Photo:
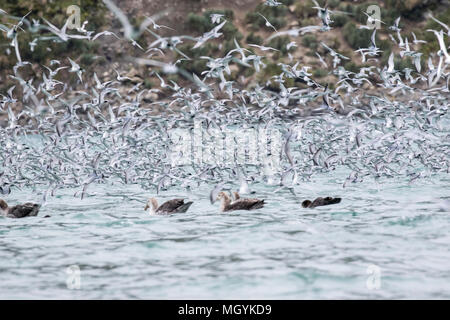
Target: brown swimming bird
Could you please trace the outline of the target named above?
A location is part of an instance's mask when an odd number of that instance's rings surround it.
[[[10,207],[8,205],[3,199],[0,199],[0,215],[5,216],[11,218],[21,218],[33,216],[37,216],[40,208],[40,205],[32,203],[27,203]]]
[[[176,213],[185,213],[193,203],[192,201],[184,203],[184,199],[174,199],[167,201],[160,206],[158,206],[158,201],[154,198],[149,198],[146,205],[144,211],[150,209],[150,215],[164,215]]]
[[[305,208],[315,208],[315,207],[328,205],[340,203],[341,202],[341,198],[325,197],[326,198],[319,197],[314,200],[315,201],[306,200],[302,202],[302,207]]]
[[[241,198],[237,192],[233,192],[236,200],[232,201],[230,197],[223,191],[218,194],[217,199],[221,199],[221,204],[220,208],[221,212],[231,211],[238,210],[252,210],[262,208],[264,205],[264,200],[253,198]]]

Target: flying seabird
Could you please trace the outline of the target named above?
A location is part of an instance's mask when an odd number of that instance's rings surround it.
[[[176,213],[185,213],[193,203],[192,201],[184,203],[184,199],[175,199],[169,200],[164,203],[160,206],[158,206],[158,201],[154,198],[149,198],[145,207],[144,210],[150,209],[150,215],[164,215]]]
[[[7,203],[2,199],[0,199],[0,215],[3,216],[11,218],[21,218],[33,216],[37,216],[40,208],[40,205],[32,203],[27,203],[18,205],[11,207],[9,207]]]
[[[319,197],[314,200],[315,201],[306,200],[302,202],[302,207],[305,208],[315,208],[315,207],[328,205],[340,203],[341,202],[341,198],[325,197],[326,198]]]
[[[220,208],[221,212],[231,211],[238,210],[252,210],[262,208],[264,205],[264,200],[253,198],[241,198],[237,192],[234,192],[235,201],[232,201],[230,197],[223,191],[218,194],[217,199],[221,199],[221,204]]]

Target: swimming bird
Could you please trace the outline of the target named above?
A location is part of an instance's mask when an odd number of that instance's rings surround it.
[[[154,98],[142,79],[135,84],[124,83],[123,90],[112,88],[113,84],[127,79],[116,72],[109,79],[99,70],[82,71],[77,63],[65,66],[53,59],[48,67],[36,65],[37,73],[21,72],[28,63],[20,60],[19,45],[15,40],[17,62],[8,78],[18,83],[0,96],[0,197],[23,187],[47,185],[51,189],[80,188],[82,197],[95,184],[105,183],[111,177],[111,183],[139,184],[146,189],[166,190],[179,185],[186,189],[221,181],[240,182],[242,196],[248,192],[248,183],[278,185],[276,192],[287,189],[295,195],[295,187],[317,174],[345,167],[352,172],[342,185],[360,183],[364,178],[403,177],[412,182],[438,172],[450,173],[448,134],[445,124],[448,117],[448,97],[450,78],[448,71],[448,49],[442,49],[448,39],[445,27],[433,31],[439,45],[429,54],[428,67],[421,75],[421,53],[411,50],[418,40],[412,34],[413,41],[400,34],[399,27],[389,33],[395,45],[385,67],[385,60],[355,73],[341,66],[343,57],[330,44],[321,45],[316,55],[329,74],[337,76],[337,88],[325,88],[313,79],[312,67],[300,62],[278,63],[277,71],[269,80],[257,75],[265,69],[270,39],[284,35],[298,36],[307,32],[325,31],[330,28],[330,10],[315,4],[323,23],[275,33],[257,47],[242,48],[235,38],[233,50],[216,40],[223,49],[231,49],[224,57],[193,56],[190,61],[176,48],[184,43],[183,52],[190,47],[204,45],[226,31],[225,18],[214,20],[212,30],[196,38],[184,35],[158,35],[154,31],[159,28],[153,17],[143,24],[134,26],[124,20],[124,32],[116,35],[129,34],[123,44],[129,46],[146,30],[155,40],[147,47],[147,59],[124,57],[130,62],[151,70],[152,79],[160,80],[162,89],[174,95],[172,100],[164,93]],[[33,24],[34,31],[27,27],[27,19],[17,17],[15,27],[0,25],[0,30],[9,41],[17,38],[17,33],[30,31],[29,40],[36,39],[39,21]],[[372,31],[368,48],[360,48],[363,58],[378,58],[380,50],[376,43],[376,31]],[[194,76],[182,67],[198,60],[206,58],[206,70]],[[417,75],[412,69],[395,66],[395,56],[414,58]],[[82,77],[83,83],[62,78],[56,79],[62,67]],[[238,66],[256,70],[255,76],[234,76],[231,71]],[[315,104],[327,109],[346,110],[345,118],[328,111],[315,117]],[[194,86],[177,83],[164,76],[177,73],[192,82]],[[303,144],[292,132],[282,135],[288,128],[301,126]],[[29,134],[42,136],[39,144],[25,142],[21,137]],[[184,130],[192,140],[171,136],[174,128]],[[70,38],[68,25],[52,32]],[[110,71],[130,68],[115,61],[110,66]],[[45,39],[56,41],[52,47],[62,43],[59,36],[53,34]],[[305,84],[306,88],[292,87],[288,79]],[[37,41],[28,44],[36,50],[44,37],[38,36]],[[152,101],[151,108],[143,107],[140,97]],[[210,196],[217,201],[217,195],[226,187],[218,187]],[[83,27],[77,30],[90,40],[91,34]],[[203,130],[204,123],[207,130],[197,138],[197,128]],[[417,166],[424,167],[424,174],[417,173]],[[371,88],[379,89],[376,95],[370,95]],[[240,200],[236,193],[230,205]],[[81,57],[71,57],[72,61],[82,61]],[[13,53],[8,45],[5,51],[9,54]],[[343,96],[339,95],[341,89],[347,91]],[[22,27],[16,25],[22,19]]]
[[[146,205],[144,209],[146,211],[149,209],[151,215],[164,215],[176,213],[185,213],[193,203],[192,201],[184,203],[184,199],[175,199],[169,200],[159,206],[157,200],[154,198],[149,198]]]
[[[220,211],[222,212],[240,210],[250,210],[259,209],[264,206],[264,200],[253,198],[241,198],[237,192],[234,193],[235,198],[238,198],[233,202],[230,197],[223,191],[218,194],[217,199],[220,199],[221,201]]]
[[[9,207],[7,203],[2,199],[0,199],[0,215],[3,216],[11,218],[21,218],[33,216],[37,216],[40,208],[40,205],[32,203],[27,203],[18,205],[11,207]]]
[[[335,197],[337,198],[330,197],[321,198],[323,197],[319,197],[314,200],[315,201],[306,200],[302,202],[302,207],[305,208],[315,208],[315,207],[328,205],[340,203],[341,202],[341,198]]]

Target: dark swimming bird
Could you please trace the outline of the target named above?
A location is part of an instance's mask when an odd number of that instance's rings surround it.
[[[319,197],[314,200],[315,201],[306,200],[302,202],[302,207],[305,208],[315,208],[315,207],[328,205],[340,203],[341,202],[341,198],[325,197],[326,198]]]
[[[253,198],[241,198],[237,192],[234,193],[236,200],[232,201],[230,197],[224,192],[220,192],[216,198],[221,200],[221,204],[220,208],[221,212],[231,211],[238,210],[252,210],[262,208],[264,205],[264,200]]]
[[[174,199],[167,201],[160,206],[158,206],[158,201],[154,198],[150,198],[147,202],[144,211],[150,209],[149,211],[151,215],[163,215],[175,213],[185,213],[193,203],[192,201],[184,203],[184,199]]]
[[[21,218],[33,216],[37,216],[40,208],[40,205],[32,203],[27,203],[10,207],[8,205],[3,199],[0,199],[0,215],[5,216],[11,218]]]

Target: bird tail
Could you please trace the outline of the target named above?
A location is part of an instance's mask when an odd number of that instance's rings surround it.
[[[330,203],[335,204],[336,204],[341,202],[341,198],[333,198],[332,202]]]
[[[192,201],[188,202],[187,202],[182,205],[178,208],[177,212],[181,213],[185,213],[193,203]]]
[[[33,207],[32,211],[30,212],[29,216],[37,216],[39,211],[41,207],[42,206],[38,204],[34,204]]]
[[[263,207],[265,203],[263,202],[266,200],[262,200],[260,201],[255,203],[251,208],[252,209],[259,209]]]

